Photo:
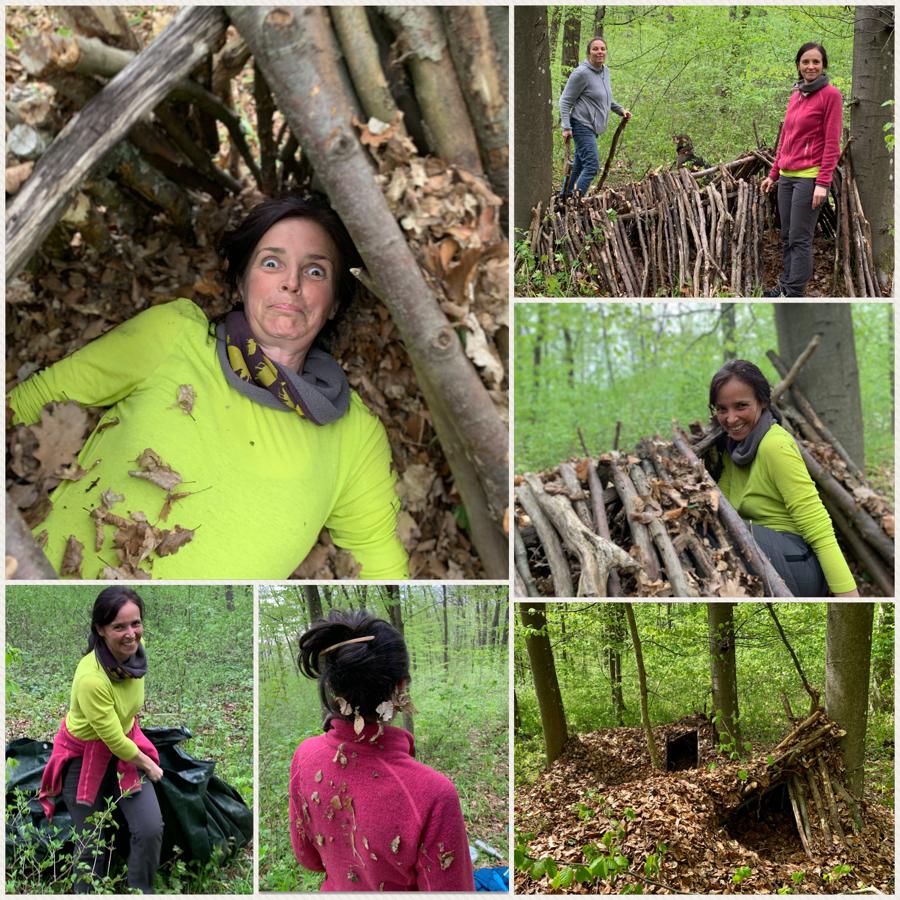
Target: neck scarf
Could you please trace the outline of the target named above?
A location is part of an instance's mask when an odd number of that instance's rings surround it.
[[[115,682],[120,682],[132,678],[143,678],[147,671],[147,662],[143,643],[139,643],[135,652],[125,662],[119,662],[109,649],[104,640],[98,636],[94,636],[96,641],[94,651],[96,658],[111,680]]]
[[[771,426],[775,423],[775,419],[770,409],[766,408],[762,412],[757,422],[749,434],[739,442],[726,435],[726,448],[733,462],[737,465],[743,467],[749,466],[755,458],[759,445]]]
[[[349,384],[345,374],[334,358],[324,351],[312,346],[307,353],[302,374],[293,371],[269,358],[263,351],[251,331],[245,315],[241,310],[234,310],[226,316],[224,326],[228,362],[237,376],[266,390],[281,404],[317,425],[325,425],[340,419],[349,409]]]
[[[822,88],[829,83],[828,73],[824,72],[811,82],[807,82],[802,78],[794,84],[792,90],[798,90],[804,96],[808,96]]]

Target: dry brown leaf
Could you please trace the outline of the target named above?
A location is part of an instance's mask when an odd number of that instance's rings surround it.
[[[195,532],[195,529],[187,529],[177,524],[172,531],[162,531],[163,539],[156,548],[156,552],[159,557],[163,557],[174,554],[183,546],[192,540]]]
[[[23,183],[30,177],[34,167],[34,161],[27,161],[7,168],[5,172],[5,189],[7,194],[13,195],[18,192]]]
[[[407,467],[397,485],[397,491],[404,503],[405,508],[414,511],[425,509],[430,491],[437,473],[429,466],[424,464],[414,463]]]
[[[390,846],[391,851],[395,854],[398,853],[400,844],[400,836],[398,835],[392,839]]]
[[[175,406],[181,409],[186,414],[192,417],[192,412],[195,400],[195,394],[192,385],[188,384],[182,384],[179,387]]]
[[[39,424],[32,426],[31,431],[38,444],[33,454],[40,464],[40,468],[37,477],[48,479],[59,478],[58,473],[66,467],[77,464],[77,456],[81,449],[88,424],[88,414],[79,404],[68,401],[60,403],[52,403],[45,406]]]
[[[167,492],[171,492],[182,480],[181,475],[164,463],[158,455],[148,447],[136,461],[141,468],[140,470],[129,470],[129,476],[143,479],[155,484]]]
[[[105,566],[101,573],[100,578],[104,580],[149,580],[151,576],[145,571],[126,564],[119,567]]]
[[[179,492],[173,494],[168,494],[159,515],[160,521],[166,521],[174,503],[189,496],[195,492]]]
[[[60,576],[73,576],[80,579],[82,578],[81,567],[83,560],[84,545],[73,536],[71,534],[67,540],[62,560],[60,571]]]

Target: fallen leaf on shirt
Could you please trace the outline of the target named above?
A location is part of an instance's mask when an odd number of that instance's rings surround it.
[[[184,528],[177,524],[172,531],[162,531],[163,538],[156,548],[156,552],[159,557],[164,557],[176,553],[180,548],[193,539],[195,530]]]
[[[64,552],[60,572],[60,576],[74,576],[78,578],[82,578],[81,569],[83,558],[84,545],[73,536],[69,536]]]
[[[130,470],[128,474],[133,477],[144,479],[160,487],[170,493],[182,480],[181,475],[164,463],[158,455],[152,449],[147,448],[136,461],[140,467],[140,471]]]
[[[448,851],[439,854],[440,866],[441,870],[446,870],[451,865],[454,860],[454,854]]]
[[[159,517],[161,521],[166,521],[174,503],[189,496],[195,492],[179,492],[177,493],[168,493],[160,513]]]
[[[398,834],[391,842],[390,847],[392,852],[396,854],[399,850],[400,842],[400,837]]]
[[[330,801],[331,806],[338,812],[341,808],[341,798],[337,795],[333,795]]]
[[[100,578],[104,580],[149,580],[151,577],[149,573],[138,568],[126,564],[119,567],[105,566],[100,574]]]
[[[315,782],[321,782],[323,777],[323,773],[322,770],[319,770],[315,773],[314,778]]]
[[[124,495],[116,493],[110,489],[108,489],[102,493],[100,498],[102,506],[107,509],[111,509],[115,504],[124,501]]]
[[[192,386],[188,384],[183,384],[179,386],[175,406],[181,409],[186,414],[193,418],[192,413],[195,400],[195,394]]]
[[[31,427],[31,431],[38,444],[32,453],[40,465],[38,477],[50,480],[59,479],[63,470],[77,470],[77,456],[81,449],[88,426],[88,413],[79,404],[70,401],[61,403],[52,403],[45,406],[39,423]],[[53,489],[58,481],[46,485],[48,489]]]

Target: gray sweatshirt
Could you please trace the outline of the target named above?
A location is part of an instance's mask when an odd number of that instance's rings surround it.
[[[610,109],[620,115],[624,112],[623,107],[613,100],[610,83],[609,69],[605,64],[598,69],[586,60],[571,72],[559,102],[562,129],[571,129],[571,118],[588,126],[598,135],[606,131]]]

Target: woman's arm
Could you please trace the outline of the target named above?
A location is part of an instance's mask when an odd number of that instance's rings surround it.
[[[292,761],[290,773],[289,800],[289,824],[292,847],[297,861],[305,868],[315,871],[324,871],[325,867],[317,848],[306,832],[303,821],[302,812],[303,802],[301,787],[301,775],[300,748],[298,747]]]
[[[430,892],[441,891],[474,891],[474,879],[467,835],[456,788],[447,780],[445,790],[435,803],[430,813],[420,840],[419,853],[415,867],[417,875],[417,890]]]
[[[156,762],[140,750],[138,750],[138,754],[134,759],[130,760],[136,767],[145,773],[152,782],[158,782],[163,776],[163,771]]]
[[[826,510],[794,440],[787,435],[787,440],[780,441],[773,446],[774,452],[764,454],[766,465],[797,531],[814,551],[821,565],[830,589],[835,595],[846,594],[851,597],[856,590],[856,584],[836,539],[832,522]]]
[[[564,132],[568,130],[571,134],[571,112],[574,105],[583,92],[585,87],[585,80],[584,76],[580,70],[576,68],[570,75],[559,101],[561,124]]]
[[[823,91],[828,91],[824,98],[823,123],[822,122],[824,145],[819,173],[816,177],[816,185],[826,188],[830,187],[834,170],[837,164],[840,154],[840,142],[842,123],[842,98],[840,93],[837,89],[829,90],[827,86]]]
[[[14,424],[33,424],[39,420],[43,407],[50,402],[71,400],[86,406],[110,406],[129,394],[158,367],[171,352],[173,344],[191,320],[201,327],[206,320],[201,310],[190,301],[179,300],[145,310],[58,362],[34,375],[11,391],[7,400],[14,413]]]

